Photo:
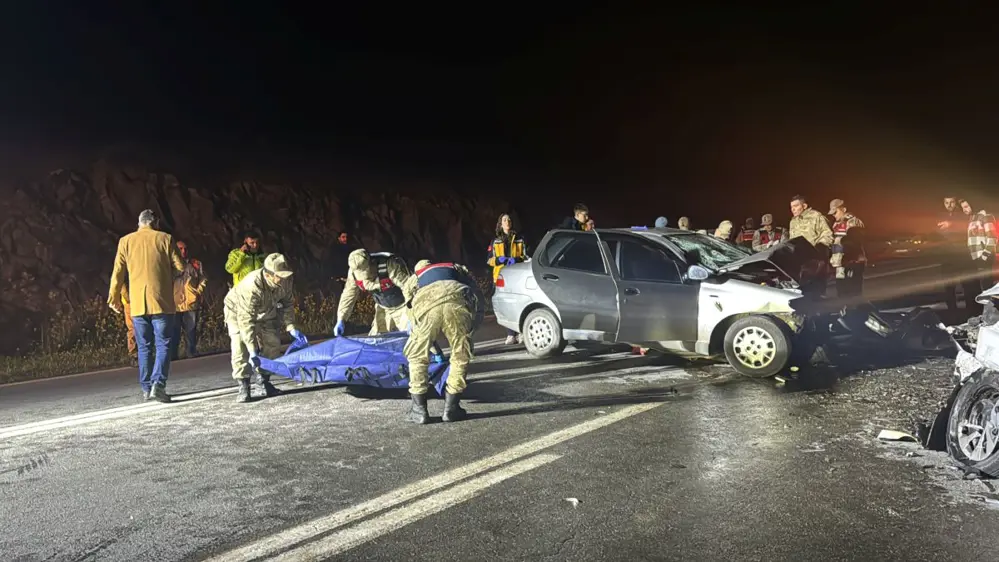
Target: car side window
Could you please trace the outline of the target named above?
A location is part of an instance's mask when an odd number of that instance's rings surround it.
[[[560,234],[554,236],[546,246],[546,261],[549,267],[575,270],[606,275],[603,259],[597,243],[596,236],[592,234]]]
[[[622,280],[638,281],[661,282],[679,284],[683,282],[676,261],[670,257],[666,250],[635,240],[620,240],[620,260],[621,276]]]

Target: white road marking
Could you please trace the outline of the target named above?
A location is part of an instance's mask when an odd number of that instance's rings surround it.
[[[237,394],[238,388],[234,386],[226,388],[174,396],[173,403],[167,404],[156,402],[145,402],[133,405],[95,411],[12,426],[0,428],[0,439],[11,438],[102,421],[117,419],[137,414],[146,413],[193,403],[207,399],[212,399]],[[277,377],[275,381],[278,387],[298,386],[297,382]],[[494,339],[481,343],[482,348],[488,348],[502,343],[505,339]]]
[[[295,562],[303,560],[324,559],[343,553],[355,547],[451,507],[468,501],[485,489],[511,478],[559,459],[562,455],[548,454],[540,454],[501,468],[453,487],[444,493],[435,494],[384,514],[358,525],[348,528],[272,558],[276,562]]]
[[[931,264],[904,269],[871,274],[870,275],[865,273],[864,280],[886,277],[919,271],[935,268],[939,268],[941,264]]]
[[[237,394],[238,388],[232,387],[182,395],[174,397],[173,403],[145,402],[133,405],[68,416],[19,425],[0,428],[0,439],[9,438],[49,431],[55,429],[77,426],[95,422],[121,418],[137,414],[188,405],[206,399],[210,399]],[[275,386],[287,386],[287,382]]]
[[[263,557],[272,556],[286,549],[378,513],[449,486],[492,469],[625,419],[661,406],[663,403],[645,403],[631,406],[518,445],[492,456],[407,485],[365,502],[278,533],[210,559],[209,562],[227,562],[250,561]]]

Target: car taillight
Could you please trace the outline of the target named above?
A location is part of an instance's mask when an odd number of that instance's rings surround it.
[[[495,283],[495,287],[500,288],[505,287],[505,282],[502,276],[502,274],[501,274],[496,278]]]

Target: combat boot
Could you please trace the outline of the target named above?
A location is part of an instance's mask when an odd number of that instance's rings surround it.
[[[427,398],[426,394],[410,394],[412,401],[411,407],[406,417],[406,421],[418,424],[427,424],[430,422],[430,418],[427,405]]]
[[[264,397],[273,397],[281,395],[282,391],[275,387],[270,381],[270,375],[258,370],[256,374],[256,379],[252,394]]]
[[[460,407],[460,394],[453,394],[446,391],[444,411],[442,418],[444,422],[460,421],[466,418],[466,411]]]
[[[237,398],[237,403],[245,403],[249,402],[251,398],[250,379],[248,378],[244,378],[239,380],[239,390]]]

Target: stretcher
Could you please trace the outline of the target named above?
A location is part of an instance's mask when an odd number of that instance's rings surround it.
[[[336,384],[361,385],[387,389],[408,388],[409,382],[408,363],[402,351],[409,336],[406,332],[393,332],[374,336],[352,337],[337,337],[311,345],[301,346],[293,343],[282,357],[274,359],[261,358],[260,368],[274,375],[293,380],[305,385],[336,383]],[[436,358],[430,362],[429,373],[430,383],[442,397],[449,370],[449,362],[440,354],[435,352]]]

